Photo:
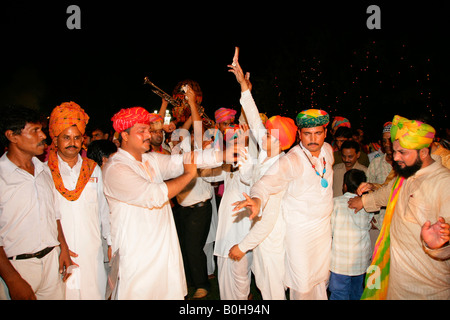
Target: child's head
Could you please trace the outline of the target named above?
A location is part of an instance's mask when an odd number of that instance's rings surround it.
[[[344,192],[356,193],[356,191],[358,187],[361,183],[366,182],[367,178],[365,172],[357,169],[352,169],[347,171],[344,175],[343,184],[343,192],[346,193]]]

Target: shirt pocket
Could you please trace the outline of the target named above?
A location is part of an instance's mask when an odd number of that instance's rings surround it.
[[[98,199],[97,188],[97,183],[99,182],[89,181],[86,186],[84,192],[86,201],[90,203],[97,203]]]

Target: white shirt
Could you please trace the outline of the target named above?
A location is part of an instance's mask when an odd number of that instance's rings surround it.
[[[60,219],[59,212],[55,210],[55,200],[53,190],[53,182],[49,168],[36,158],[32,158],[35,169],[34,176],[20,168],[10,161],[5,153],[0,159],[0,246],[4,247],[5,252],[8,257],[24,254],[35,253],[47,248],[59,245],[57,238],[58,234],[56,220]]]

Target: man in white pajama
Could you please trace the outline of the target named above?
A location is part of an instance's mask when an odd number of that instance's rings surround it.
[[[264,176],[252,187],[250,196],[236,206],[237,210],[245,206],[252,210],[252,217],[256,216],[266,204],[270,195],[286,190],[282,202],[282,209],[286,225],[285,247],[286,251],[286,264],[285,283],[290,289],[290,299],[327,299],[326,286],[329,275],[331,248],[331,228],[330,219],[333,207],[333,193],[332,189],[333,177],[332,165],[334,161],[332,148],[329,144],[324,142],[327,132],[326,127],[329,121],[329,116],[324,110],[310,109],[301,112],[297,117],[298,130],[301,142],[278,161],[277,166],[270,168]]]

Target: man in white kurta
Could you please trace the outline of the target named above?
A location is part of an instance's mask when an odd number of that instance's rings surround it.
[[[72,276],[66,284],[66,299],[105,299],[105,293],[107,276],[104,264],[105,259],[103,251],[102,238],[106,239],[107,245],[111,246],[110,225],[110,211],[103,190],[103,182],[101,168],[97,165],[79,198],[75,201],[67,201],[60,193],[55,191],[58,198],[58,204],[61,215],[61,222],[70,250],[74,252],[79,256],[71,258],[80,267],[74,269]],[[72,168],[58,156],[59,165],[61,176],[65,186],[69,190],[74,190],[81,170],[82,159],[79,154],[77,164]]]
[[[94,161],[81,157],[79,153],[82,146],[82,139],[89,117],[76,103],[64,103],[53,110],[50,117],[49,126],[50,135],[53,140],[50,148],[48,164],[52,174],[57,201],[56,205],[61,214],[61,225],[66,236],[66,240],[70,250],[75,253],[72,260],[78,266],[72,270],[72,275],[65,285],[65,297],[70,300],[77,299],[101,300],[105,298],[106,283],[107,277],[104,261],[102,241],[102,233],[108,244],[111,245],[110,230],[109,209],[103,191],[102,173],[100,168]]]
[[[271,195],[266,205],[262,211],[261,216],[250,231],[242,241],[231,248],[229,254],[230,258],[238,260],[248,251],[253,250],[253,259],[252,268],[257,286],[264,300],[285,300],[285,289],[284,280],[285,268],[284,264],[285,256],[284,240],[285,234],[285,224],[281,212],[281,201],[284,195],[284,190],[276,194]],[[239,64],[236,60],[233,66],[229,66],[236,77],[241,86],[241,104],[245,113],[248,124],[260,148],[258,159],[253,159],[249,153],[247,160],[254,163],[247,175],[247,179],[252,185],[257,181],[286,153],[282,151],[287,149],[294,143],[296,138],[297,128],[293,120],[288,118],[278,116],[272,117],[264,125],[250,91],[251,84],[247,76],[245,77]],[[249,166],[243,166],[244,170]]]
[[[112,244],[113,252],[118,252],[120,257],[117,294],[117,299],[184,299],[187,293],[187,289],[182,258],[175,225],[169,200],[177,194],[196,176],[197,166],[184,161],[189,154],[172,156],[155,153],[145,153],[150,147],[150,128],[148,111],[140,107],[120,110],[113,118],[113,127],[120,135],[122,146],[114,156],[109,160],[104,169],[105,193],[111,210]],[[203,161],[207,158],[205,151]]]
[[[333,163],[333,154],[332,147],[324,142],[329,116],[321,110],[309,109],[300,113],[297,118],[297,123],[301,140],[300,144],[294,147],[273,166],[251,189],[250,198],[238,206],[247,206],[251,208],[252,215],[256,215],[266,204],[271,195],[286,190],[282,200],[282,209],[286,226],[285,248],[286,252],[286,264],[285,283],[290,289],[290,299],[327,299],[326,284],[329,274],[331,251],[331,228],[330,219],[333,207],[333,193],[332,189],[333,177],[332,167]]]

